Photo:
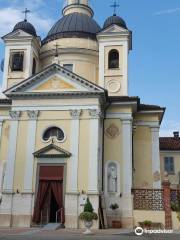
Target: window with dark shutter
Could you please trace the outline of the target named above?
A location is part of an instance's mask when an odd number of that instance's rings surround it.
[[[24,56],[24,52],[14,52],[13,54],[12,52],[11,58],[11,62],[10,66],[12,71],[23,71],[23,66]]]
[[[108,57],[108,68],[111,69],[119,68],[119,52],[115,49],[111,49],[113,50],[110,50]]]
[[[63,130],[57,127],[53,127],[49,128],[45,131],[43,135],[43,139],[44,141],[48,141],[53,138],[55,138],[59,141],[63,141],[65,137]]]

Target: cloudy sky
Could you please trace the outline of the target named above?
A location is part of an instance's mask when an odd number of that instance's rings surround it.
[[[135,96],[140,96],[142,102],[150,104],[158,104],[167,108],[164,120],[162,124],[161,135],[172,135],[173,130],[180,130],[180,109],[179,105],[180,101],[180,30],[180,0],[153,0],[149,1],[145,0],[117,0],[120,5],[117,13],[126,20],[129,29],[133,31],[133,50],[130,54],[129,59],[129,73],[130,95]],[[65,0],[0,0],[0,35],[2,36],[11,31],[17,22],[23,20],[23,16],[22,12],[26,7],[32,11],[28,18],[35,26],[39,35],[44,38],[54,22],[58,20],[61,16],[61,10]],[[90,0],[91,4],[95,12],[95,18],[102,27],[105,18],[113,14],[112,8],[108,7],[113,3],[113,0]],[[0,61],[4,56],[4,50],[2,40],[0,43]],[[0,84],[2,81],[2,73],[0,73]]]

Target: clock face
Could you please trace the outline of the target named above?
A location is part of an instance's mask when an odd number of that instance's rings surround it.
[[[107,82],[107,90],[112,93],[116,93],[120,91],[121,87],[121,83],[117,80],[114,79],[110,80]]]

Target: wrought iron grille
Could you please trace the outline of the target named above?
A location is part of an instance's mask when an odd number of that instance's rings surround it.
[[[133,189],[132,192],[134,196],[134,209],[137,210],[148,210],[159,211],[164,210],[163,194],[163,190],[161,189]]]

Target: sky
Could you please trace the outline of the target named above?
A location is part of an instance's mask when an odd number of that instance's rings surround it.
[[[153,0],[149,1],[145,0],[116,0],[120,6],[117,10],[117,14],[125,20],[128,27],[133,33],[133,49],[129,55],[129,76],[130,96],[140,96],[142,103],[159,105],[166,108],[166,112],[161,127],[161,136],[171,136],[174,131],[180,131],[180,45],[180,0]],[[31,12],[27,18],[36,28],[38,33],[42,39],[46,36],[52,25],[62,16],[61,12],[64,2],[63,0],[0,0],[0,37],[11,31],[16,23],[24,18],[22,11],[27,7]],[[107,17],[113,14],[113,10],[110,6],[114,0],[90,0],[93,9],[95,13],[94,19],[102,26]],[[4,55],[4,46],[2,41],[0,41],[0,62]],[[2,81],[2,74],[0,71],[0,84]]]

